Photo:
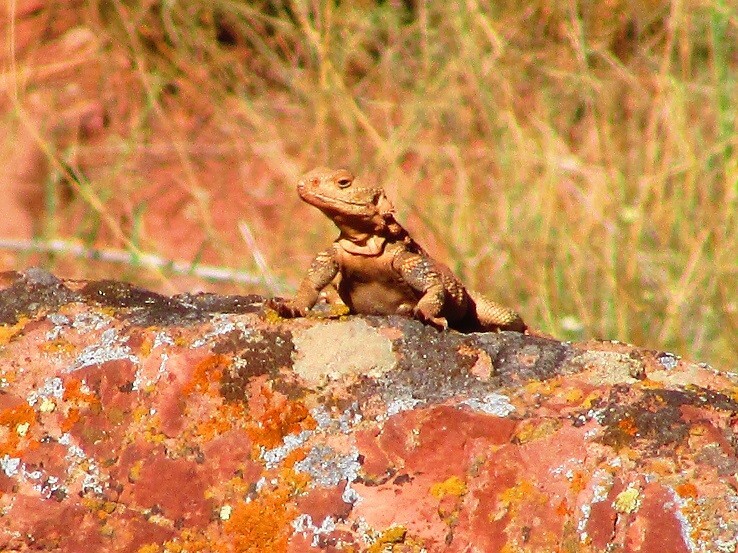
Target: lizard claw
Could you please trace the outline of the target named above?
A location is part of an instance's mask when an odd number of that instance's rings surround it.
[[[296,304],[293,300],[280,298],[270,298],[267,302],[267,307],[275,310],[281,317],[290,318],[303,317],[307,314],[308,310]]]
[[[413,312],[414,317],[424,323],[434,327],[439,330],[448,330],[448,322],[445,317],[441,317],[431,316],[426,313],[421,309],[416,306]]]

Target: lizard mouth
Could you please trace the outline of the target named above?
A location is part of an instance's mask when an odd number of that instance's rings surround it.
[[[331,205],[348,205],[365,208],[372,204],[371,203],[365,202],[351,201],[328,197],[320,194],[313,194],[313,197],[321,201],[326,204]]]
[[[299,195],[306,201],[321,209],[326,209],[340,213],[352,213],[356,215],[365,215],[372,211],[372,202],[353,201],[334,197],[314,192],[304,187],[298,187]]]

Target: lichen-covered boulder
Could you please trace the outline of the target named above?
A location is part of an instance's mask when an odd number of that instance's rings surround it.
[[[374,552],[736,552],[738,540],[738,377],[670,355],[613,343],[570,344],[516,333],[468,334],[441,332],[404,317],[282,320],[264,308],[262,298],[206,295],[162,296],[121,283],[62,281],[40,270],[0,275],[0,551],[153,552],[176,551],[255,552],[363,551]]]

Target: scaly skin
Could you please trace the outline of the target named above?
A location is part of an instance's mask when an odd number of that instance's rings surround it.
[[[411,315],[424,322],[443,329],[450,327],[462,331],[483,331],[512,330],[522,332],[527,328],[519,314],[482,296],[470,293],[447,266],[430,257],[395,219],[393,207],[381,188],[365,187],[348,170],[319,168],[306,174],[298,183],[297,192],[304,201],[318,208],[336,224],[341,233],[331,247],[319,253],[313,261],[294,298],[286,300],[276,299],[270,303],[281,315],[287,317],[305,316],[317,301],[321,290],[327,286],[340,274],[338,293],[352,313],[385,315],[394,314]]]

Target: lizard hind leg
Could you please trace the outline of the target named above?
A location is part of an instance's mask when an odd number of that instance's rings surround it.
[[[510,330],[520,332],[525,332],[527,327],[520,315],[514,310],[475,293],[471,298],[470,304],[466,319],[467,324],[475,330],[488,331]]]

